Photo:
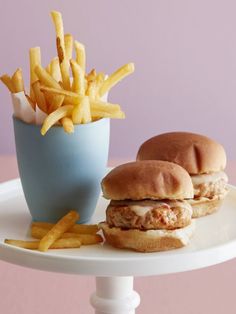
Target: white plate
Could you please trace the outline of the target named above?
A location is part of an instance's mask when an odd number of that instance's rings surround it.
[[[12,263],[23,266],[42,270],[58,272],[100,276],[143,276],[164,274],[191,270],[208,266],[222,262],[236,257],[236,188],[231,186],[230,191],[225,201],[223,206],[218,213],[205,217],[201,218],[196,221],[196,230],[190,245],[184,248],[165,252],[155,253],[139,253],[116,249],[106,244],[80,247],[80,249],[52,250],[46,253],[18,248],[4,244],[4,238],[23,239],[30,239],[28,232],[31,220],[23,194],[19,178],[2,184],[0,184],[0,259]],[[105,211],[107,203],[103,198],[100,197],[92,223],[99,222],[105,219]]]

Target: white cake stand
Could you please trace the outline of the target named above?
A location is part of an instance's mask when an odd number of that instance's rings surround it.
[[[23,194],[19,179],[0,184],[0,259],[15,264],[40,270],[85,275],[94,275],[96,279],[96,291],[91,297],[90,301],[95,310],[95,314],[133,314],[140,301],[139,295],[133,289],[133,277],[166,274],[196,269],[220,263],[236,257],[236,188],[231,186],[230,191],[220,211],[213,215],[196,220],[196,230],[190,245],[181,249],[158,253],[151,253],[147,254],[115,249],[106,244],[80,247],[80,249],[54,250],[44,253],[17,248],[4,244],[4,238],[23,239],[30,239],[28,232],[31,220]],[[105,210],[107,203],[102,197],[98,203],[92,223],[103,221],[105,217]]]

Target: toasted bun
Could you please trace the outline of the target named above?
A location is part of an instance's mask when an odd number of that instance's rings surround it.
[[[99,224],[108,243],[117,248],[130,249],[141,252],[155,252],[169,250],[173,249],[180,248],[188,244],[190,239],[193,234],[194,230],[194,220],[190,225],[184,228],[173,230],[154,230],[142,231],[137,229],[133,229],[123,230],[121,228],[113,227],[109,227],[107,223],[104,222]]]
[[[180,200],[192,198],[193,196],[193,188],[191,179],[188,173],[181,167],[175,164],[167,162],[154,160],[152,161],[130,162],[119,166],[113,169],[102,181],[102,189],[105,198],[115,200],[124,200],[128,199],[132,200],[153,199],[176,199]]]
[[[213,172],[224,170],[226,165],[226,156],[224,148],[220,144],[205,136],[186,132],[175,132],[171,133],[167,133],[156,136],[143,143],[139,149],[137,156],[137,160],[164,160],[176,163],[186,169],[191,174],[197,174]]]
[[[212,199],[202,198],[198,200],[193,200],[189,201],[189,202],[192,207],[193,212],[192,217],[193,218],[197,218],[205,216],[213,213],[217,211],[221,206],[223,202],[223,198],[219,199],[219,198]]]

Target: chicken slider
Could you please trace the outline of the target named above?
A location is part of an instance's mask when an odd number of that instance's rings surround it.
[[[226,155],[223,146],[211,139],[202,135],[184,132],[172,132],[158,135],[144,142],[139,149],[137,156],[137,160],[162,160],[175,163],[183,167],[191,176],[194,189],[194,199],[189,201],[193,208],[193,218],[204,216],[215,212],[221,204],[227,193],[227,185],[228,179],[224,170],[226,166]]]
[[[192,209],[190,205],[186,200],[193,197],[193,188],[191,179],[188,173],[181,167],[173,163],[162,161],[142,161],[140,162],[131,162],[114,168],[102,181],[102,188],[104,197],[111,200],[106,210],[106,222],[99,223],[102,229],[107,242],[115,247],[130,249],[142,252],[151,252],[168,250],[182,247],[188,244],[194,229],[194,225],[191,219],[192,215]]]

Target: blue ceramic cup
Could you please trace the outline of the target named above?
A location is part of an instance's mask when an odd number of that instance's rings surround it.
[[[13,117],[15,140],[18,166],[22,185],[26,201],[33,220],[38,221],[54,222],[58,220],[70,210],[76,210],[80,216],[79,222],[82,223],[88,222],[94,212],[100,192],[100,183],[106,171],[108,156],[109,145],[110,123],[110,119],[102,119],[88,124],[80,125],[76,125],[73,134],[66,134],[61,126],[53,126],[44,137],[41,135],[40,130],[41,126],[27,124],[18,119]]]

